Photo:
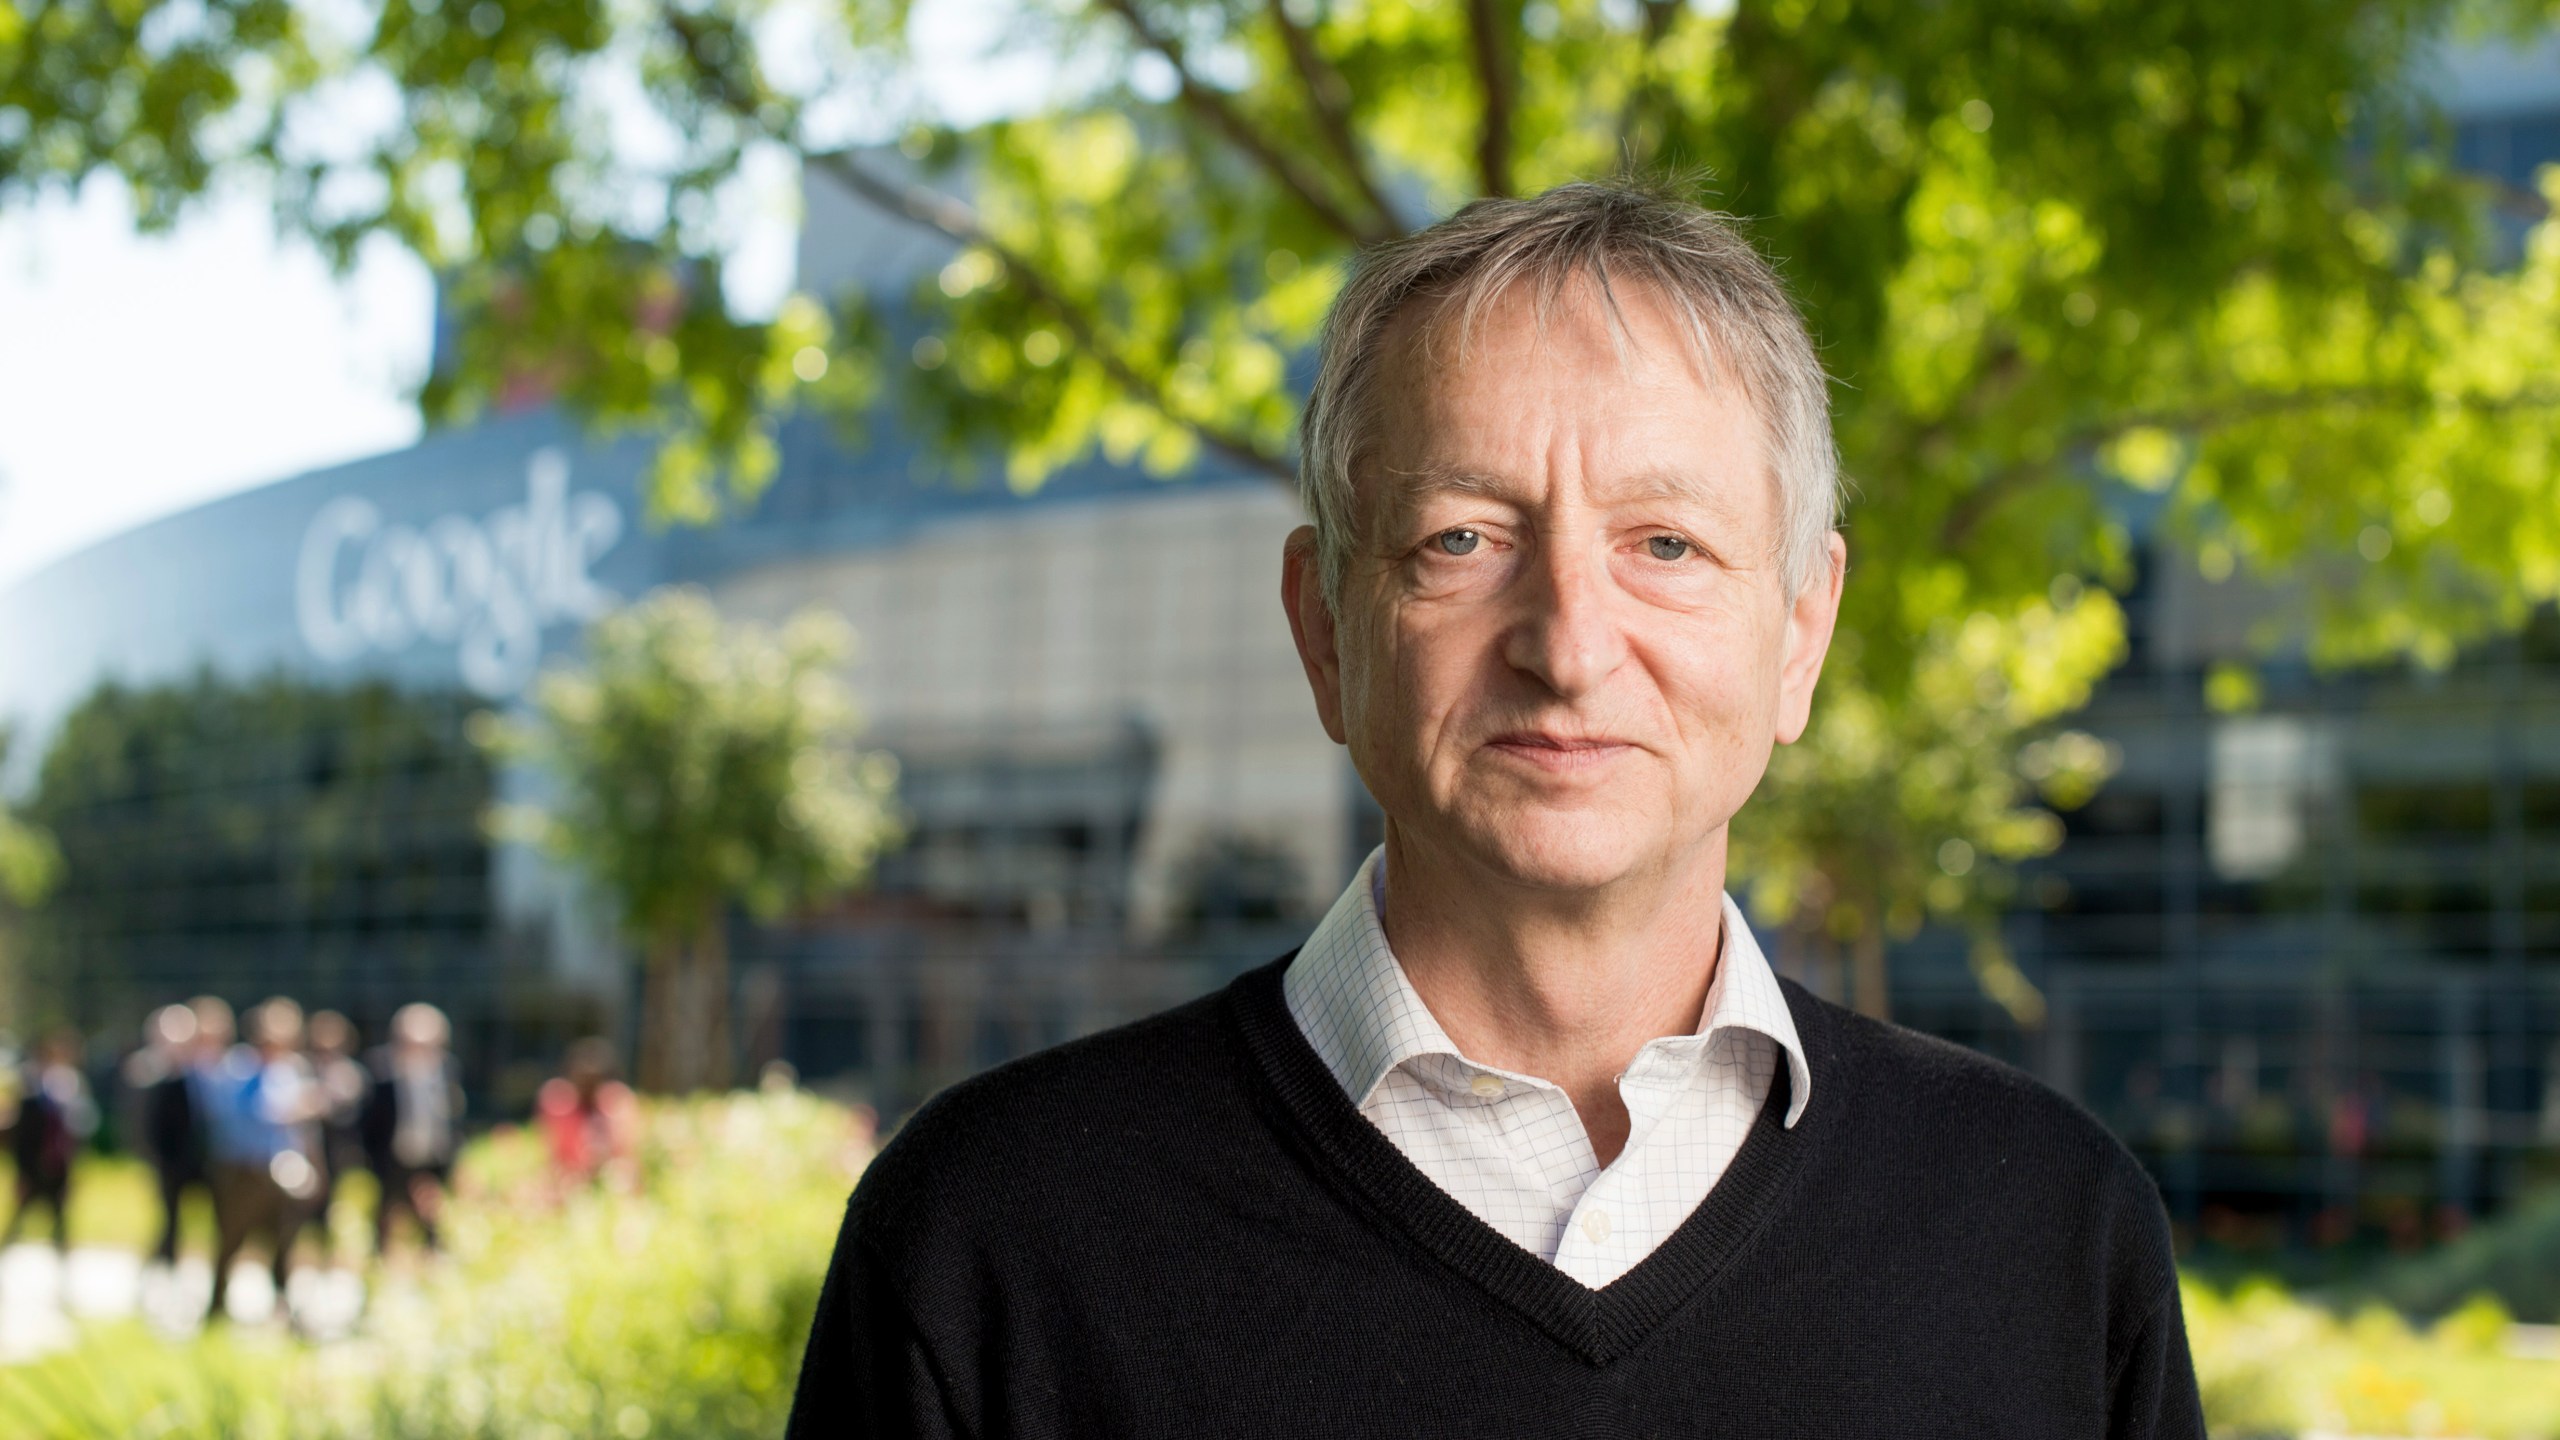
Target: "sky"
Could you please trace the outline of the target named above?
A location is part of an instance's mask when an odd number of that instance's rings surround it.
[[[420,426],[407,394],[424,375],[431,341],[433,291],[423,265],[388,246],[369,252],[342,283],[310,247],[278,245],[266,207],[252,194],[225,196],[165,238],[137,237],[121,185],[95,180],[76,197],[56,195],[0,215],[0,586],[86,544],[138,523],[263,481],[411,443]]]
[[[424,265],[388,241],[365,253],[349,275],[337,276],[308,244],[278,240],[264,195],[242,187],[210,199],[165,237],[137,235],[121,185],[98,178],[79,192],[0,210],[0,589],[85,546],[134,526],[259,484],[412,444],[422,429],[411,396],[427,371],[432,343],[434,289]],[[920,85],[939,112],[966,124],[1045,88],[1021,55],[994,55],[996,0],[921,7],[911,37]],[[795,176],[758,176],[731,269],[731,299],[750,312],[777,302],[791,285]]]

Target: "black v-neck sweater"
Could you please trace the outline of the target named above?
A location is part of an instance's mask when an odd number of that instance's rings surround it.
[[[1619,1280],[1593,1292],[1510,1242],[1433,1184],[1362,1117],[1299,1033],[1282,1000],[1283,958],[1203,1001],[1000,1068],[945,1092],[917,1114],[875,1160],[852,1196],[801,1374],[790,1436],[1427,1437],[2202,1437],[2167,1230],[2156,1188],[2124,1148],[2086,1113],[2022,1074],[1960,1048],[1870,1020],[1784,987],[1813,1072],[1810,1105],[1790,1129],[1783,1068],[1750,1136],[1704,1203],[1659,1249]]]

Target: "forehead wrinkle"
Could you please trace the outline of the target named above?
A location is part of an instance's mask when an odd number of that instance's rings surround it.
[[[1542,352],[1553,349],[1560,313],[1579,299],[1597,311],[1615,363],[1631,378],[1646,360],[1661,361],[1665,348],[1701,387],[1757,399],[1754,390],[1694,301],[1645,272],[1618,275],[1603,256],[1586,265],[1508,275],[1478,273],[1453,283],[1417,291],[1387,322],[1394,333],[1385,349],[1408,344],[1425,367],[1438,368],[1450,358],[1441,346],[1451,343],[1457,364],[1471,359],[1482,334],[1513,301],[1524,305],[1531,343]],[[1639,311],[1667,331],[1671,344],[1666,348],[1639,334]]]

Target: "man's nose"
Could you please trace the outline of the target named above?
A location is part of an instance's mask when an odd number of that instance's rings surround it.
[[[1595,539],[1578,539],[1567,543],[1544,545],[1516,581],[1518,613],[1505,639],[1505,660],[1515,668],[1534,676],[1561,698],[1575,699],[1596,689],[1627,657],[1625,638],[1615,612],[1615,587],[1602,544]]]

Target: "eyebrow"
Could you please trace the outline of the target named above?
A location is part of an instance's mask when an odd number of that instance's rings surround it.
[[[1737,518],[1731,500],[1718,489],[1693,476],[1681,472],[1664,470],[1643,472],[1602,487],[1605,499],[1619,502],[1653,500],[1676,500],[1698,504],[1712,511],[1720,518]]]
[[[1713,512],[1718,520],[1739,520],[1731,502],[1705,482],[1677,470],[1642,471],[1601,485],[1599,502],[1605,504],[1673,500],[1697,504]],[[1519,489],[1516,480],[1454,466],[1432,465],[1413,470],[1391,470],[1386,473],[1406,482],[1397,489],[1395,503],[1405,510],[1424,497],[1445,493],[1516,502]]]

